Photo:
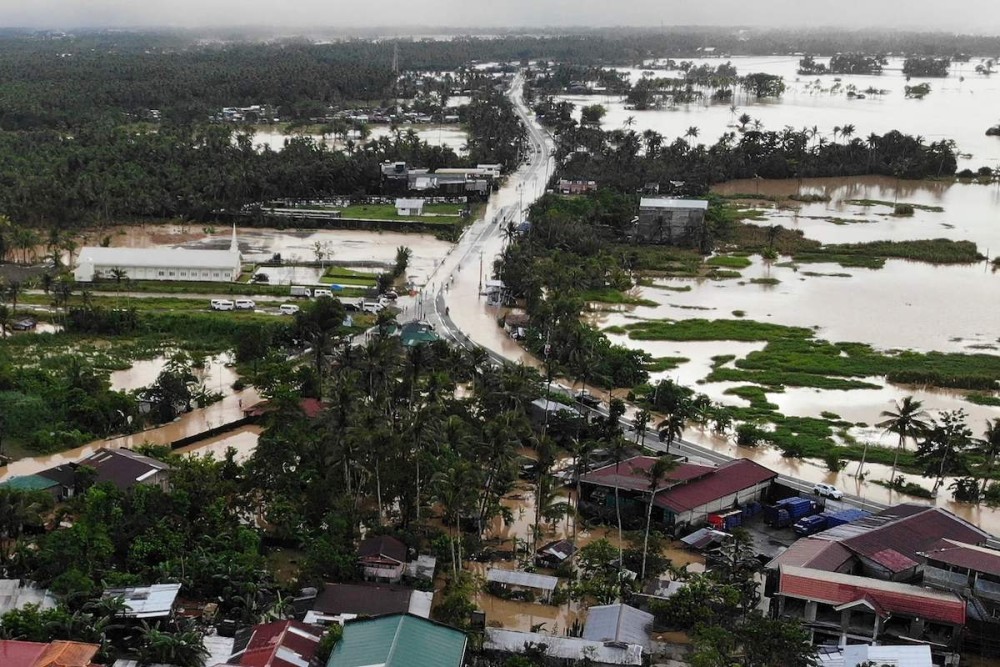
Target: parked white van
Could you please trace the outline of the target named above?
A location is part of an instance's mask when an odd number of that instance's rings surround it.
[[[221,299],[212,299],[211,302],[211,309],[219,311],[230,311],[234,309],[234,305],[233,301],[229,300]]]
[[[330,289],[317,288],[313,290],[313,297],[319,298],[320,297],[332,297],[332,293]]]
[[[254,310],[256,306],[255,302],[250,299],[237,299],[235,302],[235,309],[242,310]]]
[[[366,301],[361,304],[362,311],[365,312],[376,314],[382,311],[386,307],[378,302],[370,301]]]
[[[283,315],[293,315],[299,312],[300,310],[299,306],[292,304],[283,304],[279,306],[279,313]]]

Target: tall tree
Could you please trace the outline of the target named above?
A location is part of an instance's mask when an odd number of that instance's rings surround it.
[[[895,482],[899,453],[905,449],[906,439],[915,439],[925,433],[930,427],[929,415],[923,408],[923,403],[910,395],[895,403],[895,410],[887,410],[880,413],[885,419],[875,425],[898,436],[898,443],[894,457],[891,475],[889,480],[891,484]]]

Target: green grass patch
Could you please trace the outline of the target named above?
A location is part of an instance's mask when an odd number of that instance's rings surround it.
[[[823,411],[819,414],[825,419],[832,420],[839,420],[842,418],[838,414],[828,411]]]
[[[752,261],[747,257],[743,256],[721,255],[716,255],[706,260],[705,264],[709,266],[739,269],[746,268],[752,265]]]
[[[738,341],[745,342],[770,341],[786,339],[795,340],[804,340],[812,337],[812,331],[806,328],[792,327],[748,320],[723,319],[719,320],[691,319],[678,321],[664,320],[649,320],[625,325],[630,337],[637,340],[708,341]]]
[[[875,484],[898,492],[903,494],[926,499],[931,499],[936,496],[929,490],[918,484],[911,482],[905,482],[901,484],[897,484],[884,480],[872,480]]]
[[[665,357],[658,357],[652,358],[643,365],[644,370],[651,373],[656,372],[662,372],[676,369],[679,366],[690,361],[690,359],[683,357],[674,357],[669,356]]]
[[[939,206],[916,204],[905,202],[893,202],[884,200],[862,199],[847,199],[842,203],[866,207],[882,206],[895,209],[899,206],[907,206],[913,209],[931,212],[944,212],[943,208]]]
[[[398,215],[395,206],[391,204],[356,204],[340,209],[342,217],[350,219],[381,220],[406,221],[430,223],[459,224],[464,220],[459,214],[465,206],[458,204],[424,204],[424,215],[417,216],[405,215]]]
[[[810,277],[831,277],[850,278],[854,276],[852,274],[836,272],[832,273],[815,272],[809,271],[803,271],[802,275]]]
[[[712,364],[712,368],[715,369],[723,366],[735,360],[737,355],[725,354],[727,355],[716,355],[711,358]]]
[[[738,310],[740,309],[732,311],[732,315],[735,317],[740,318],[745,317],[746,313],[744,310]]]
[[[743,386],[728,388],[724,393],[728,395],[733,395],[748,401],[753,409],[761,411],[772,411],[777,410],[778,406],[768,401],[765,390],[761,387],[753,385],[747,385]]]
[[[288,294],[290,288],[286,285],[270,285],[266,283],[216,282],[172,281],[123,281],[119,283],[112,281],[102,280],[86,284],[86,289],[92,292],[111,293],[119,293],[123,294],[127,292],[140,293],[187,294],[235,295],[246,296],[263,295],[282,296]]]
[[[780,279],[769,277],[763,278],[753,278],[750,280],[750,284],[769,285],[773,286],[781,283]]]
[[[689,285],[675,286],[655,284],[650,280],[644,280],[640,282],[643,286],[650,287],[657,289],[675,292],[690,292],[693,288]]]
[[[1000,397],[993,395],[982,393],[973,393],[965,396],[965,400],[971,403],[983,406],[1000,407]]]
[[[979,253],[976,243],[969,241],[956,241],[949,239],[930,239],[926,240],[891,241],[881,241],[853,244],[835,244],[812,250],[796,253],[793,258],[798,262],[826,262],[837,263],[845,267],[880,268],[884,265],[885,260],[890,258],[924,262],[934,264],[966,264],[980,261],[985,258]]]
[[[593,289],[582,291],[578,296],[583,300],[588,302],[655,307],[659,304],[654,301],[633,296],[621,291],[610,287],[599,289]]]
[[[628,333],[627,329],[623,326],[617,325],[613,325],[615,326],[610,326],[603,329],[603,333],[612,334],[622,335]]]
[[[713,269],[707,274],[707,278],[714,280],[725,280],[738,279],[742,277],[741,273],[737,271]]]

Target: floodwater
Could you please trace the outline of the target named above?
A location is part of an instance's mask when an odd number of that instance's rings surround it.
[[[265,147],[275,151],[281,151],[289,139],[301,137],[310,138],[318,144],[323,144],[332,150],[345,151],[348,147],[347,141],[352,141],[357,145],[384,137],[392,137],[395,132],[389,125],[371,125],[368,139],[363,139],[355,130],[349,133],[346,141],[340,136],[297,133],[287,133],[266,127],[259,128],[254,132],[253,143],[259,150]],[[400,134],[405,137],[408,131],[412,130],[420,140],[432,146],[441,146],[453,149],[457,155],[464,156],[468,154],[466,147],[469,135],[456,123],[446,125],[402,125],[399,129]]]
[[[623,98],[600,96],[558,96],[580,106],[600,103],[608,109],[601,126],[606,129],[622,128],[628,118],[634,118],[632,129],[639,133],[650,128],[664,135],[668,142],[685,135],[689,127],[698,127],[697,143],[713,144],[723,133],[739,127],[736,120],[743,112],[761,121],[764,129],[779,130],[788,125],[796,129],[817,126],[822,136],[833,141],[833,128],[851,124],[855,125],[855,136],[863,138],[873,132],[881,134],[894,129],[907,134],[923,136],[926,141],[954,140],[960,152],[972,157],[959,159],[959,168],[1000,167],[1000,137],[985,137],[985,131],[1000,121],[1000,79],[975,74],[976,59],[968,63],[953,63],[949,77],[941,79],[906,78],[902,73],[902,59],[892,58],[882,75],[860,76],[801,76],[796,73],[799,58],[794,56],[694,59],[694,63],[716,66],[730,60],[740,76],[761,71],[782,76],[787,89],[780,99],[752,100],[738,92],[735,100],[736,112],[731,111],[729,102],[715,104],[703,101],[657,110],[638,111],[627,109]],[[922,100],[904,98],[904,86],[929,83],[932,91]],[[866,99],[852,99],[847,96],[848,86],[854,85],[859,93],[871,87],[887,91],[885,95],[866,95]],[[623,68],[634,82],[641,76],[642,70]],[[676,72],[657,70],[653,76],[681,76]]]
[[[245,261],[265,261],[277,253],[286,261],[316,261],[316,243],[320,244],[327,262],[363,263],[375,267],[387,267],[394,263],[397,247],[404,246],[411,250],[412,254],[407,272],[419,284],[425,283],[428,276],[452,247],[450,243],[436,239],[433,235],[382,231],[348,230],[282,230],[266,228],[239,228],[237,232],[239,246]],[[110,236],[112,247],[152,248],[157,246],[214,249],[229,246],[232,230],[224,227],[198,227],[191,225],[166,224],[162,225],[124,226],[92,233],[91,238]],[[314,268],[287,267],[274,275],[282,282],[292,284],[307,283],[317,275]]]
[[[114,371],[109,375],[112,389],[122,391],[131,391],[147,387],[155,383],[159,375],[167,365],[171,357],[169,352],[153,358],[134,361],[129,369]],[[239,376],[232,365],[232,355],[228,353],[193,361],[192,374],[210,392],[226,393]]]

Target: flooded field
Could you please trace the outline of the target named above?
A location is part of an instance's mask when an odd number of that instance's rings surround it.
[[[348,149],[348,140],[358,145],[385,137],[393,138],[396,132],[388,125],[369,125],[370,134],[364,139],[355,130],[349,133],[346,140],[342,136],[296,133],[287,133],[273,128],[258,128],[253,137],[255,147],[266,147],[273,151],[281,151],[289,139],[300,137],[308,138],[333,150],[343,151]],[[404,139],[411,130],[418,139],[432,146],[441,146],[451,148],[460,156],[467,155],[466,145],[468,140],[468,134],[457,124],[446,125],[401,125],[398,131]]]
[[[796,73],[799,58],[794,56],[693,59],[695,65],[708,64],[713,68],[730,60],[740,76],[760,71],[784,77],[786,89],[781,98],[764,100],[746,99],[739,92],[735,100],[736,112],[730,111],[730,103],[711,104],[706,100],[663,109],[638,111],[627,108],[623,98],[590,95],[558,97],[581,106],[599,103],[608,109],[601,126],[606,129],[621,128],[628,118],[635,118],[632,127],[638,134],[649,128],[664,135],[668,142],[684,135],[690,126],[699,128],[699,141],[711,145],[724,133],[737,127],[736,118],[744,112],[761,121],[764,129],[777,130],[787,126],[797,129],[816,126],[824,137],[833,140],[833,128],[853,123],[858,137],[866,137],[873,132],[881,134],[894,129],[909,134],[922,136],[926,141],[955,140],[959,151],[969,156],[959,159],[959,168],[1000,167],[1000,137],[985,137],[985,130],[997,123],[1000,106],[1000,81],[995,77],[985,77],[975,73],[976,60],[968,63],[953,63],[949,77],[941,79],[906,78],[902,73],[902,59],[892,57],[881,75],[804,76]],[[906,99],[903,87],[928,83],[932,91],[923,99]],[[887,91],[860,99],[847,97],[849,85],[859,92],[872,88]],[[643,70],[623,68],[634,82],[641,77]],[[681,73],[655,70],[655,77],[677,77]]]
[[[332,262],[360,262],[381,266],[392,266],[398,246],[406,246],[412,251],[408,272],[421,285],[453,245],[425,234],[355,230],[283,230],[264,228],[238,228],[239,245],[245,262],[270,260],[277,253],[286,261],[316,261],[316,242],[324,248],[326,260]],[[114,247],[150,248],[155,247],[211,248],[228,247],[232,231],[224,227],[209,228],[192,225],[167,224],[162,225],[123,226],[88,234],[88,242],[92,243],[107,235]],[[287,267],[274,273],[280,281],[291,284],[312,281],[318,276],[315,269],[300,267]]]

